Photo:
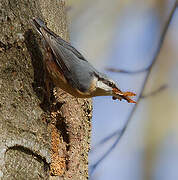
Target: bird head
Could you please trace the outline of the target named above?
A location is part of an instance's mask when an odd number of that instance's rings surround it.
[[[129,103],[136,103],[135,101],[130,98],[131,97],[136,96],[136,94],[132,92],[122,92],[117,86],[115,82],[111,79],[110,79],[104,75],[100,76],[97,76],[96,89],[97,94],[99,94],[103,96],[112,96],[114,101],[115,100],[117,99],[121,101],[123,99],[124,99]]]

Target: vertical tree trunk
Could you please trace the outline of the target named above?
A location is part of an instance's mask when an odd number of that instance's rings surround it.
[[[40,17],[46,21],[51,29],[65,39],[69,40],[67,29],[65,6],[64,1],[60,0],[0,0],[0,94],[0,179],[60,179],[85,180],[88,176],[88,156],[90,136],[91,104],[91,100],[73,98],[58,88],[53,91],[57,101],[50,112],[47,105],[42,104],[44,83],[43,61],[43,52],[39,37],[33,30],[30,20],[33,17]]]

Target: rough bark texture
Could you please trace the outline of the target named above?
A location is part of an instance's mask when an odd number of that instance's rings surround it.
[[[69,40],[68,36],[64,1],[56,0],[0,0],[0,94],[0,179],[19,179],[60,179],[85,180],[88,176],[88,159],[91,111],[91,100],[76,99],[56,88],[53,92],[57,100],[51,108],[42,103],[44,95],[44,88],[43,56],[43,52],[39,37],[32,29],[30,22],[31,17],[40,17],[46,21],[51,29],[65,39]]]

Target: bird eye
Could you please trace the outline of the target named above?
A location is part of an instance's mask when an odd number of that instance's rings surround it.
[[[107,84],[111,87],[115,84],[111,82],[110,82]]]

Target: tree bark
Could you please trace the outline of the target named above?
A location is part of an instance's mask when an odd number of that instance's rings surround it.
[[[60,0],[0,0],[0,95],[0,179],[6,180],[13,179],[24,180],[33,179],[61,179],[84,180],[88,178],[88,155],[90,140],[90,135],[91,127],[90,123],[92,107],[90,99],[78,99],[71,96],[56,87],[53,91],[56,101],[51,108],[43,102],[44,96],[43,48],[42,49],[39,37],[33,29],[30,20],[33,17],[39,17],[45,20],[53,31],[67,40],[69,40],[66,18],[65,5],[64,1]]]

